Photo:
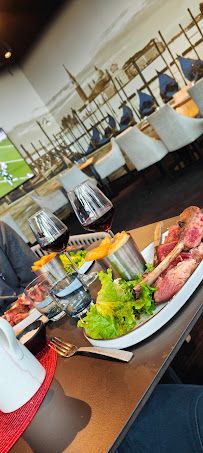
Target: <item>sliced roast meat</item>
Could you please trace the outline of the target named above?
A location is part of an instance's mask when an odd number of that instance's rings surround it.
[[[159,262],[163,260],[171,251],[176,245],[177,243],[177,241],[175,241],[171,242],[162,244],[157,247],[157,254]]]
[[[160,245],[157,249],[157,254],[159,262],[163,261],[163,260],[170,252],[176,246],[177,242],[174,241],[174,242],[169,243]],[[200,258],[199,261],[201,261],[201,257],[203,256],[203,253],[200,253],[199,248],[201,245],[187,252],[181,252],[179,256],[173,261],[176,261],[176,264],[184,259],[195,258],[196,256]],[[203,245],[202,243],[202,247],[203,249]]]
[[[181,241],[184,245],[184,250],[187,251],[199,245],[203,236],[203,215],[201,211],[197,206],[191,206],[186,209],[180,214],[179,226],[181,227],[180,231],[178,235],[180,243]]]
[[[34,307],[33,303],[32,303],[26,295],[27,294],[22,293],[24,294],[21,294],[19,298],[16,301],[14,305],[16,307],[22,305],[28,305],[30,309]]]
[[[12,307],[4,313],[3,318],[6,319],[13,327],[18,321],[19,323],[18,319],[20,319],[20,316],[18,315],[21,315],[21,318],[24,319],[29,313],[30,308],[29,307],[28,305],[21,305],[15,306],[15,305]],[[24,316],[25,314],[26,316]]]
[[[18,323],[29,315],[29,311],[34,307],[33,302],[29,300],[25,294],[23,292],[9,310],[6,311],[2,317],[7,320],[10,324],[12,326],[16,325]]]
[[[190,250],[190,252],[189,252],[193,259],[194,258],[199,264],[203,258],[203,242],[201,242],[201,244],[197,247]]]
[[[163,260],[151,273],[147,274],[146,278],[133,288],[132,294],[135,299],[139,298],[142,292],[142,283],[144,282],[149,284],[151,287],[157,279],[173,260],[175,260],[182,251],[187,251],[199,245],[201,241],[203,234],[203,215],[198,207],[192,206],[183,211],[180,216],[180,220],[179,224],[181,227],[179,234],[178,233],[179,238],[178,242],[171,252],[166,256]]]
[[[158,289],[154,294],[155,305],[165,302],[171,299],[182,287],[196,268],[198,264],[195,260],[191,258],[186,260],[179,263],[174,267],[171,268],[164,276],[160,276],[155,283],[155,287],[157,285]]]
[[[176,241],[177,243],[178,239],[178,234],[180,231],[180,226],[178,225],[172,225],[169,229],[168,234],[165,238],[164,243],[165,244]]]
[[[13,321],[15,326],[17,324],[26,318],[29,314],[30,313],[20,313],[15,315]]]
[[[203,215],[201,211],[198,207],[194,206],[190,206],[183,211],[180,215],[180,219],[179,220],[178,225],[172,225],[169,229],[168,234],[165,239],[164,244],[172,243],[176,241],[184,240],[185,245],[185,249],[189,250],[191,248],[196,247],[200,243],[203,236]]]

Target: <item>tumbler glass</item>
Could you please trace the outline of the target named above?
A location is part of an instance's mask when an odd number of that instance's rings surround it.
[[[60,305],[56,299],[53,294],[53,287],[57,281],[48,271],[46,274],[41,275],[36,278],[26,287],[24,291],[26,295],[32,302],[34,306],[41,314],[46,315],[48,319],[54,320],[54,317],[62,313],[62,309]]]
[[[76,317],[84,313],[92,301],[91,294],[87,286],[80,278],[76,272],[71,274],[67,274],[55,284],[52,288],[52,293],[58,302],[62,310],[67,314],[73,317]]]

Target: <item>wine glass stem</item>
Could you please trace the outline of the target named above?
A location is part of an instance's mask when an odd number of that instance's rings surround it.
[[[81,273],[78,267],[72,258],[66,250],[63,251],[63,252],[68,258],[71,263],[72,266],[75,272],[77,272],[78,275],[83,284],[87,285],[88,286],[96,280],[98,276],[98,272],[93,272],[89,275],[86,276],[85,274]]]
[[[85,278],[84,274],[81,273],[78,266],[76,264],[70,255],[65,249],[63,253],[67,256],[67,257],[71,263],[72,267],[73,268],[75,272],[77,272],[78,275],[83,284],[85,283]]]
[[[81,275],[79,271],[79,268],[78,267],[70,255],[65,249],[63,252],[67,257],[71,263],[72,266],[74,270],[80,274]]]

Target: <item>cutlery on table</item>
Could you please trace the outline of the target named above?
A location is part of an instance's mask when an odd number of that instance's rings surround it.
[[[57,337],[54,337],[49,340],[49,346],[53,349],[60,355],[63,357],[67,358],[73,356],[75,353],[80,352],[84,352],[91,353],[104,356],[109,357],[126,362],[129,362],[133,356],[132,352],[122,350],[106,348],[94,347],[78,347],[69,343],[66,342]]]

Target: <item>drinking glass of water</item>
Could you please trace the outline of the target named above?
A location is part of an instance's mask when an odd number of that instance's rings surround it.
[[[52,286],[52,293],[60,306],[62,311],[71,316],[76,317],[80,315],[85,312],[87,308],[90,304],[92,300],[90,292],[87,285],[82,281],[77,273],[73,272],[72,274],[67,274],[61,279]]]
[[[33,304],[36,309],[43,315],[45,315],[48,319],[52,319],[53,321],[58,319],[60,314],[63,316],[62,309],[60,305],[56,299],[53,294],[52,288],[56,284],[57,280],[53,276],[53,275],[48,272],[41,275],[36,278],[25,288],[24,292],[29,299]]]

